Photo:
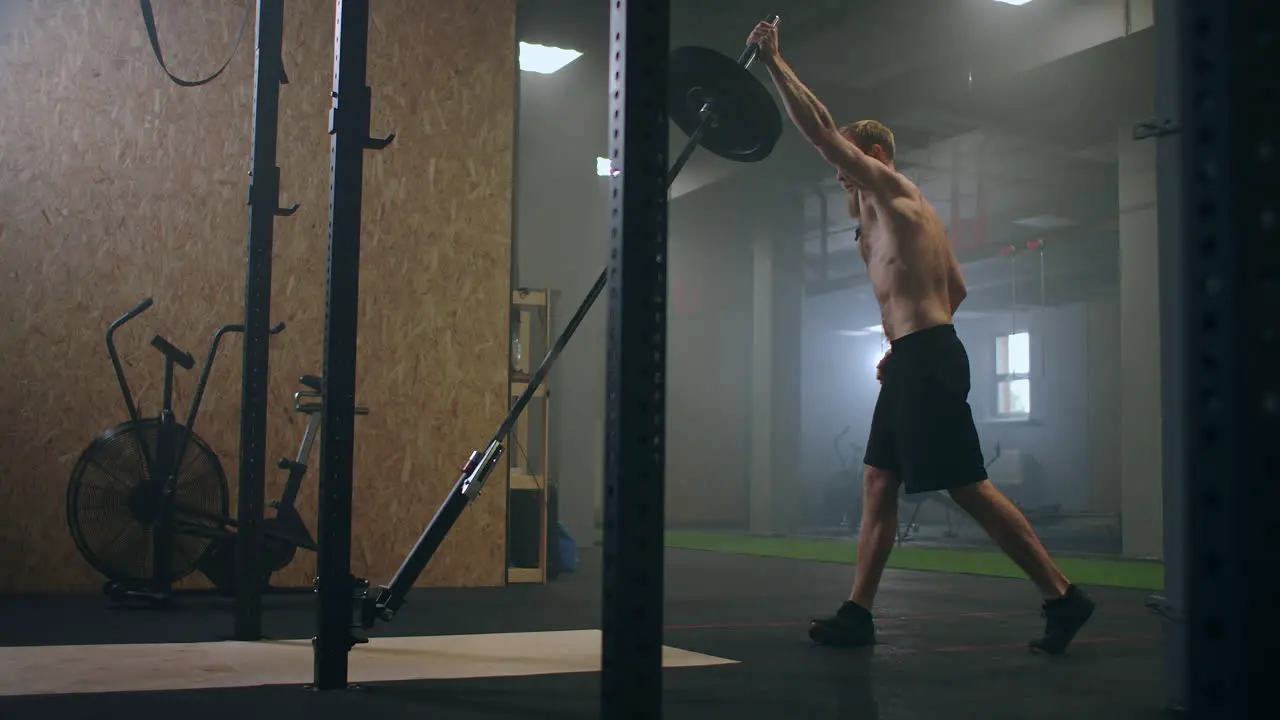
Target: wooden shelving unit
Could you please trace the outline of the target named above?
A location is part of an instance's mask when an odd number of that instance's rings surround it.
[[[516,424],[511,437],[507,439],[507,459],[509,472],[508,521],[509,548],[507,583],[545,583],[547,579],[548,500],[550,379],[544,379]],[[522,289],[513,292],[512,302],[520,353],[517,359],[513,346],[510,356],[510,400],[512,404],[526,389],[532,373],[552,346],[551,292],[544,290]],[[536,567],[530,567],[529,557],[533,542],[537,544]],[[532,539],[531,521],[538,531],[536,540]]]

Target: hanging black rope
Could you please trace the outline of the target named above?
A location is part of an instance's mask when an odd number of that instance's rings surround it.
[[[150,0],[140,0],[141,11],[148,36],[153,52],[160,66],[172,81],[179,86],[188,87],[196,87],[207,83],[218,77],[229,65],[240,45],[252,11],[253,4],[251,0],[246,0],[244,14],[234,45],[225,62],[211,75],[203,79],[194,81],[184,80],[176,76],[169,70],[163,57],[158,38],[152,5]]]

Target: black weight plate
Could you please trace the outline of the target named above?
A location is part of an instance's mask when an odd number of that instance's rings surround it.
[[[669,61],[669,114],[673,122],[688,136],[693,136],[701,120],[699,113],[705,103],[711,103],[714,120],[708,123],[699,142],[702,147],[721,157],[738,162],[756,162],[764,159],[772,152],[782,132],[781,114],[769,91],[751,72],[732,59],[713,50],[696,46],[685,46],[672,51]]]

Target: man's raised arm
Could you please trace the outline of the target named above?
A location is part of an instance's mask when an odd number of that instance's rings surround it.
[[[888,173],[884,165],[872,159],[841,134],[838,126],[828,110],[800,80],[786,61],[781,57],[778,48],[777,27],[763,21],[756,26],[748,40],[748,44],[755,44],[759,47],[758,58],[767,68],[790,118],[800,132],[820,153],[826,161],[842,172],[852,181],[869,190],[875,190]]]
[[[773,81],[779,92],[789,117],[805,138],[820,149],[825,145],[835,142],[835,136],[839,136],[839,129],[829,111],[803,83],[785,59],[780,56],[765,56],[765,64]]]

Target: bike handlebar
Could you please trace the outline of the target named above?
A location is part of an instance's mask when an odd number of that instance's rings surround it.
[[[139,303],[117,322],[121,324],[130,320],[149,309],[153,306],[153,299],[149,297],[139,302]]]
[[[114,334],[122,326],[151,308],[154,304],[153,298],[147,296],[123,315],[111,323],[106,333],[107,350],[131,420],[139,421],[139,412],[124,374],[123,369],[114,341]],[[211,345],[188,419],[188,427],[193,423],[208,376],[211,364],[222,336],[229,332],[244,332],[244,325],[235,324],[225,326],[217,331]],[[269,334],[273,336],[282,332],[286,327],[285,322],[280,322],[269,329]],[[182,352],[165,341],[164,345],[174,352]],[[185,368],[190,366],[182,362]],[[157,345],[162,351],[166,349]],[[156,340],[164,340],[158,336]]]
[[[231,324],[222,327],[217,330],[211,342],[202,373],[198,383],[189,420],[189,425],[194,421],[195,411],[198,407],[215,357],[222,338],[225,334],[234,332],[243,333],[245,329],[243,324]],[[285,329],[285,323],[281,322],[269,329],[269,335],[277,335]]]
[[[137,407],[124,375],[123,369],[114,342],[114,333],[122,326],[153,306],[153,299],[147,296],[133,308],[112,323],[106,333],[106,343],[109,355],[131,420],[135,421],[139,420]]]
[[[181,458],[185,448],[186,441],[193,429],[212,366],[215,357],[222,338],[225,334],[234,332],[243,333],[245,329],[243,324],[229,324],[218,329],[214,334],[188,413],[186,422],[187,434],[181,439],[177,457]],[[285,329],[285,324],[281,322],[269,329],[271,335],[277,334]]]
[[[107,343],[111,345],[113,333],[125,324],[152,307],[154,303],[152,298],[148,297],[139,302],[136,306],[114,321],[109,327],[107,333]]]

